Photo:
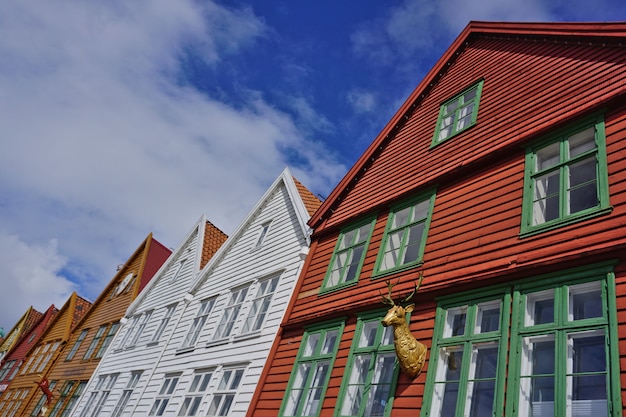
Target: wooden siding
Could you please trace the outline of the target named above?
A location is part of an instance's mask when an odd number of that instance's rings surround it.
[[[306,243],[306,236],[300,226],[308,219],[299,219],[285,185],[279,184],[264,197],[265,202],[249,215],[238,231],[225,244],[225,251],[202,272],[199,283],[194,286],[193,299],[186,307],[179,323],[175,328],[164,352],[151,370],[151,378],[144,387],[133,413],[144,415],[148,413],[167,374],[181,374],[180,381],[168,405],[168,413],[175,413],[179,409],[193,377],[194,371],[198,369],[214,369],[216,373],[207,388],[207,393],[215,390],[224,367],[235,365],[245,366],[245,372],[236,396],[229,412],[229,416],[242,416],[246,413],[277,331],[292,293],[302,261],[299,254]],[[250,301],[256,294],[258,281],[278,274],[280,278],[261,331],[250,335],[242,334],[241,329],[250,309]],[[250,284],[248,294],[228,339],[214,340],[215,331],[231,295],[231,290]],[[183,343],[202,301],[214,297],[216,302],[194,346],[190,348],[183,348]],[[255,248],[261,226],[272,221],[262,246]],[[210,397],[205,395],[199,413],[205,415]]]
[[[596,44],[566,44],[562,42],[539,42],[535,40],[515,40],[484,36],[471,41],[443,78],[420,103],[400,130],[347,192],[340,205],[336,207],[324,227],[334,227],[404,196],[411,191],[449,177],[458,177],[457,170],[479,169],[500,152],[508,153],[511,146],[517,147],[553,129],[555,125],[569,122],[574,116],[596,109],[616,94],[616,89],[626,86],[626,50],[622,47],[602,47]],[[485,79],[481,98],[477,125],[435,147],[430,148],[441,103],[481,78]],[[318,228],[315,233],[322,233],[323,229]]]
[[[252,409],[247,416],[276,416],[279,410],[303,333],[303,326],[347,316],[345,329],[320,416],[333,416],[358,313],[383,308],[378,291],[384,291],[386,278],[400,282],[394,290],[400,293],[410,290],[422,271],[426,277],[416,298],[417,308],[412,314],[410,327],[413,334],[430,348],[433,335],[436,297],[508,282],[516,282],[543,274],[616,259],[620,359],[623,371],[626,367],[626,238],[623,232],[626,221],[626,106],[623,94],[626,89],[626,48],[602,44],[593,40],[549,39],[526,36],[481,35],[458,41],[460,53],[427,92],[398,130],[371,159],[350,171],[358,178],[330,195],[342,197],[339,204],[326,203],[316,214],[318,220],[305,270],[301,275],[296,296],[283,323],[283,331]],[[525,157],[524,146],[559,128],[599,111],[604,111],[611,213],[530,236],[520,237]],[[384,233],[390,206],[429,187],[436,187],[436,197],[422,264],[417,267],[379,277],[372,276]],[[376,221],[357,285],[321,295],[320,291],[341,227],[368,216],[376,217]],[[440,104],[482,78],[484,82],[477,124],[435,147],[431,145]],[[421,407],[430,353],[423,374],[412,382],[400,376],[391,416],[415,415]],[[626,404],[626,370],[622,372],[622,404]]]

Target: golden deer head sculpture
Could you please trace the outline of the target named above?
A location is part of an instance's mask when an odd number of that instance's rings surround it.
[[[394,345],[396,354],[402,371],[411,378],[416,378],[421,372],[426,359],[427,347],[423,344],[415,339],[409,330],[406,318],[406,313],[412,312],[415,306],[413,303],[403,306],[402,304],[409,302],[418,290],[423,278],[422,272],[420,273],[418,282],[412,292],[400,298],[399,304],[395,302],[392,297],[392,292],[394,285],[390,281],[386,281],[388,291],[388,295],[381,295],[383,303],[391,306],[386,315],[381,322],[384,327],[393,326],[394,330]]]

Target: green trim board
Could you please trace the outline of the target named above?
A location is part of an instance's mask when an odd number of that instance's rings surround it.
[[[481,79],[446,101],[441,105],[431,147],[433,147],[466,130],[476,124],[480,100],[485,79]]]
[[[309,416],[319,415],[335,360],[345,324],[345,320],[322,323],[306,328],[302,340],[290,377],[288,385],[278,415],[282,417]]]
[[[362,220],[349,226],[341,231],[334,249],[329,266],[324,279],[320,293],[331,292],[349,286],[357,284],[365,257],[376,221],[375,217]]]
[[[611,262],[542,276],[509,285],[485,289],[490,293],[472,291],[439,300],[435,324],[435,330],[421,416],[464,416],[505,415],[509,417],[525,415],[585,415],[582,410],[593,410],[593,415],[621,416],[621,394],[614,276]],[[497,329],[492,309],[501,306]],[[508,378],[503,364],[508,364]],[[480,305],[485,307],[481,316]]]
[[[388,218],[379,253],[374,268],[373,277],[408,269],[421,265],[426,244],[426,241],[434,207],[436,192],[434,188],[425,191],[391,208]]]
[[[530,144],[526,149],[524,188],[520,236],[522,237],[553,229],[610,212],[607,162],[606,155],[606,141],[603,115],[593,115],[567,127],[559,130]]]

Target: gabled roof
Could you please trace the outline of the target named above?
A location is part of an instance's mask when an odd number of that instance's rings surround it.
[[[40,321],[44,314],[36,310],[31,305],[8,333],[7,333],[5,338],[0,345],[0,352],[8,352]]]
[[[317,230],[330,216],[346,195],[373,163],[395,135],[401,129],[411,113],[419,104],[422,100],[446,73],[448,68],[452,65],[465,48],[474,38],[482,36],[501,36],[509,38],[544,40],[557,38],[562,41],[573,42],[579,42],[590,41],[609,44],[621,45],[626,39],[626,23],[622,22],[614,23],[507,23],[483,22],[471,21],[446,51],[371,144],[335,188],[309,221],[309,225]]]
[[[195,270],[199,271],[216,252],[222,243],[226,241],[228,236],[210,222],[202,215],[181,243],[153,276],[156,277],[150,281],[130,305],[124,316],[129,317],[133,314],[150,292],[156,285],[173,263],[178,261],[182,253],[197,233],[198,235],[198,242],[202,242],[196,249],[198,252],[195,257],[196,261]]]
[[[232,246],[236,243],[262,208],[281,185],[285,186],[302,232],[306,239],[306,243],[308,246],[310,234],[310,228],[306,225],[310,215],[308,210],[311,210],[316,206],[312,200],[316,198],[312,193],[296,180],[290,173],[289,169],[285,168],[251,210],[236,230],[219,249],[202,271],[196,283],[192,285],[190,292],[192,294],[201,286],[203,282],[210,273],[219,263]],[[305,204],[305,200],[309,200],[309,205]]]

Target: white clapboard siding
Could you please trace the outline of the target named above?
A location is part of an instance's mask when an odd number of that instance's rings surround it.
[[[207,224],[206,218],[202,216],[179,246],[129,307],[118,331],[109,349],[105,353],[71,415],[77,417],[81,415],[100,377],[105,375],[118,374],[117,380],[109,394],[108,399],[99,414],[109,415],[114,409],[126,386],[132,371],[144,371],[130,398],[129,405],[136,403],[139,395],[149,383],[153,370],[164,352],[166,346],[165,342],[172,332],[184,311],[184,300],[199,271],[201,251],[201,244]],[[122,344],[128,332],[132,330],[135,317],[140,317],[148,311],[152,311],[152,315],[134,346]],[[177,304],[168,324],[158,342],[151,341],[164,315],[166,307],[172,304]],[[188,260],[179,268],[180,261],[184,259]],[[171,281],[177,271],[176,280]]]
[[[141,397],[132,410],[132,415],[146,415],[150,410],[167,375],[180,374],[179,382],[164,415],[177,416],[196,370],[213,369],[214,373],[197,415],[206,415],[213,392],[219,383],[224,370],[231,366],[246,365],[244,375],[228,416],[244,416],[247,410],[286,308],[290,299],[303,262],[302,253],[306,253],[309,229],[305,227],[308,215],[289,171],[285,170],[272,185],[232,236],[226,242],[198,276],[190,291],[193,299],[185,305],[185,310],[152,374],[151,380],[144,386]],[[281,276],[261,330],[251,335],[241,335],[241,329],[247,317],[260,280],[276,275]],[[251,285],[230,337],[215,342],[214,335],[232,291],[247,284]],[[202,301],[215,296],[216,301],[195,345],[190,348],[183,348],[183,343]],[[261,226],[272,220],[262,247],[255,249]]]

